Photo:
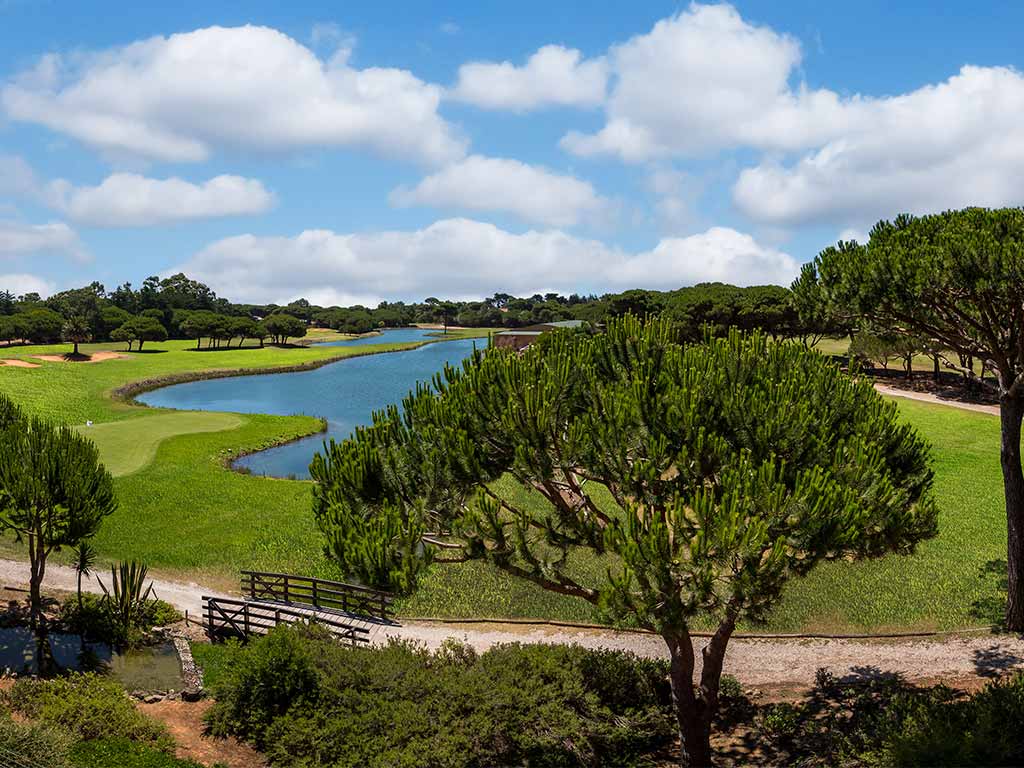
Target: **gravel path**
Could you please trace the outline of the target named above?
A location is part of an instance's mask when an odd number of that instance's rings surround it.
[[[919,392],[891,387],[880,383],[875,383],[875,389],[880,393],[887,396],[898,397],[944,405],[951,407],[995,415],[999,415],[999,407],[995,405],[989,405],[970,403],[954,400],[944,399],[929,393]]]
[[[933,638],[900,640],[734,639],[729,646],[724,670],[749,686],[788,685],[811,685],[818,667],[828,667],[837,677],[897,672],[909,679],[951,680],[990,675],[1024,666],[1024,638],[974,633]],[[641,633],[494,622],[466,624],[412,621],[395,628],[379,627],[374,634],[374,642],[384,642],[390,637],[413,639],[435,649],[450,636],[468,643],[481,652],[498,643],[575,643],[586,647],[628,650],[646,657],[666,658],[665,644],[659,637]],[[196,584],[153,579],[154,587],[159,597],[196,616],[201,615],[201,598],[204,594],[227,596]],[[28,581],[28,563],[0,559],[0,582],[7,586],[25,587]],[[75,590],[75,570],[61,566],[48,566],[45,587],[69,591]],[[90,578],[82,587],[91,592],[101,592],[96,580]]]

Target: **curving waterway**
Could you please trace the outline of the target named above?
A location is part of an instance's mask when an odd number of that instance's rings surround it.
[[[308,371],[223,378],[177,384],[140,395],[137,399],[150,406],[163,408],[285,415],[303,414],[326,418],[328,426],[327,434],[318,434],[302,440],[242,457],[236,464],[261,475],[308,478],[308,465],[325,440],[347,438],[356,427],[370,423],[373,412],[400,400],[421,381],[428,381],[448,363],[455,364],[471,354],[473,347],[486,345],[486,339],[461,339],[428,344],[411,350],[349,358]],[[434,331],[407,328],[386,331],[381,335],[328,343],[318,346],[355,346],[427,340]]]

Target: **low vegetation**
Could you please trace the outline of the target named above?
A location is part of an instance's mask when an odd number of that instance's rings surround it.
[[[161,600],[154,599],[148,600],[134,612],[127,623],[112,611],[110,601],[101,596],[87,593],[81,596],[81,600],[70,596],[62,603],[60,615],[61,622],[68,630],[83,635],[91,640],[104,642],[117,647],[134,647],[144,642],[147,633],[156,627],[164,627],[182,620],[182,615],[171,605]]]
[[[216,701],[208,716],[213,734],[240,736],[264,752],[273,766],[323,765],[338,768],[384,768],[423,766],[517,765],[548,766],[636,765],[641,757],[672,743],[672,726],[666,710],[670,699],[664,663],[641,660],[627,653],[558,646],[500,646],[478,655],[471,648],[451,642],[434,654],[405,642],[378,648],[342,647],[316,628],[281,628],[251,644],[196,648]]]
[[[245,645],[196,646],[196,656],[218,700],[207,717],[213,734],[240,736],[256,745],[276,768],[292,766],[453,768],[483,765],[578,766],[648,766],[668,764],[674,725],[664,663],[638,659],[628,653],[586,650],[575,646],[505,645],[480,654],[453,641],[435,653],[401,642],[378,648],[351,648],[332,642],[318,628],[290,627]],[[1019,765],[1024,756],[1024,674],[993,681],[974,695],[942,686],[915,686],[893,675],[866,673],[838,679],[822,669],[812,690],[798,698],[765,704],[748,698],[740,681],[724,676],[714,751],[723,764],[779,766],[870,768],[944,765],[973,766]]]
[[[45,766],[49,768],[201,768],[200,763],[174,757],[174,743],[165,727],[143,715],[118,684],[96,675],[74,673],[67,677],[50,680],[19,679],[0,701],[0,766]]]
[[[67,676],[48,680],[19,678],[4,696],[4,703],[20,716],[39,725],[60,729],[78,740],[86,741],[111,738],[124,739],[147,745],[166,752],[173,750],[174,743],[164,726],[148,718],[138,710],[123,688],[116,681],[91,673],[72,673]]]
[[[78,742],[69,752],[74,768],[206,768],[201,764],[191,760],[177,758],[168,753],[149,746],[121,738]]]

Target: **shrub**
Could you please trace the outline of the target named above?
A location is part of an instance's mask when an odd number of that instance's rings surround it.
[[[109,611],[109,600],[103,596],[85,593],[81,597],[81,607],[76,597],[70,597],[62,604],[61,618],[70,631],[120,647],[138,645],[144,638],[144,634],[158,626],[165,626],[181,620],[182,616],[173,606],[161,600],[147,600],[133,616],[131,624],[127,626]]]
[[[264,737],[274,720],[293,708],[314,708],[319,698],[319,678],[314,657],[319,647],[330,647],[332,642],[325,631],[316,627],[300,627],[292,629],[282,627],[236,653],[235,661],[223,674],[216,688],[217,705],[210,720],[211,730],[215,735],[235,734],[251,740],[261,749],[264,745]]]
[[[91,673],[74,673],[66,677],[47,680],[19,679],[5,696],[14,711],[38,723],[63,729],[82,740],[109,738],[123,738],[147,744],[161,750],[168,751],[173,747],[173,742],[164,727],[141,713],[117,682]]]
[[[176,758],[167,753],[142,744],[119,738],[117,739],[103,739],[80,742],[71,751],[71,756],[76,768],[203,768],[202,764],[189,760]]]
[[[280,627],[264,639],[200,655],[204,664],[218,670],[211,685],[216,703],[207,717],[213,734],[242,736],[262,748],[273,766],[308,765],[391,767],[498,765],[561,766],[635,765],[640,756],[672,742],[673,733],[666,665],[621,652],[593,651],[573,646],[503,645],[478,654],[468,647],[450,641],[434,654],[413,643],[396,641],[376,648],[348,648],[329,640],[321,630]]]
[[[882,764],[896,766],[946,765],[971,766],[1007,766],[1024,764],[1024,676],[1018,674],[1006,680],[993,682],[970,699],[946,701],[925,699],[896,710],[891,724],[881,735],[883,743],[879,756]]]
[[[26,724],[14,721],[6,711],[0,714],[0,765],[6,766],[37,765],[53,768],[70,768],[69,754],[74,739],[66,731],[48,725]]]

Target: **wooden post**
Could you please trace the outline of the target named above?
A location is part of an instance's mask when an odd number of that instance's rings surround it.
[[[243,603],[243,617],[244,629],[245,637],[248,638],[251,633],[250,631],[249,608],[249,603]]]
[[[318,582],[316,579],[312,579],[312,602],[315,607],[319,608],[318,591]]]
[[[289,581],[288,577],[286,574],[283,578],[284,594],[284,602],[290,602]]]

